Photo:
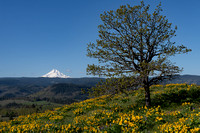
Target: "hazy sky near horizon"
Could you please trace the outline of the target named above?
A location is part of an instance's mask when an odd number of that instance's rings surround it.
[[[1,0],[0,3],[0,77],[38,77],[47,73],[53,69],[57,69],[61,72],[71,77],[87,77],[86,72],[87,64],[97,63],[96,59],[91,59],[86,56],[86,47],[89,42],[94,42],[98,37],[98,25],[101,24],[100,15],[103,11],[116,10],[120,5],[129,4],[132,6],[137,5],[141,2],[138,0]],[[180,74],[185,74],[200,75],[200,46],[199,42],[200,34],[200,0],[144,0],[145,4],[151,4],[150,10],[154,10],[157,4],[158,5],[161,1],[163,10],[162,14],[166,16],[172,24],[178,26],[177,35],[178,36],[172,39],[178,44],[182,44],[192,49],[192,52],[172,57],[171,60],[179,66],[184,68],[184,71]]]

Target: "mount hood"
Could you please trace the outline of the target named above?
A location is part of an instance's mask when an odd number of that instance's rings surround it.
[[[65,75],[57,70],[55,69],[53,69],[53,70],[46,74],[40,77],[53,78],[69,78],[70,76]]]

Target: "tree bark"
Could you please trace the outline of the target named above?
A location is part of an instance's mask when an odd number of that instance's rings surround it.
[[[145,93],[145,103],[147,107],[150,107],[151,105],[150,90],[150,89],[149,85],[144,85]]]

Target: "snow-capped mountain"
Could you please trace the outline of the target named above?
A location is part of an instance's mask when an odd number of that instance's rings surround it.
[[[54,78],[69,78],[69,76],[65,75],[57,70],[55,69],[53,69],[53,70],[46,74],[40,77]]]

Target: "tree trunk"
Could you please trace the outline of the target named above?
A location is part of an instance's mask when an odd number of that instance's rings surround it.
[[[145,93],[145,103],[147,107],[150,107],[151,105],[150,90],[150,89],[149,85],[144,85]]]

